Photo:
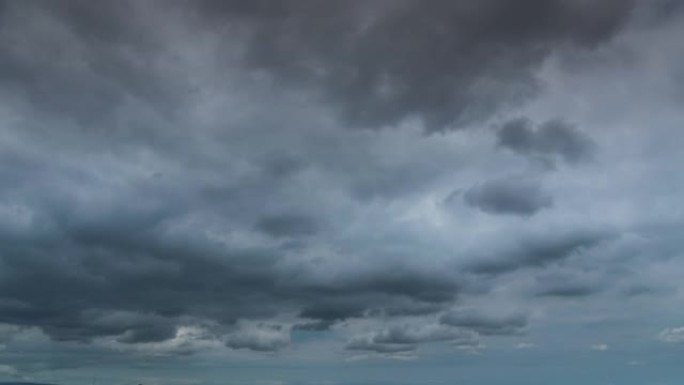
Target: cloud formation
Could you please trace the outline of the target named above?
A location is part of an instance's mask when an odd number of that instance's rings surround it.
[[[430,324],[416,325],[402,324],[393,326],[367,334],[353,337],[344,347],[348,350],[354,350],[369,351],[377,353],[393,353],[408,352],[416,350],[419,345],[434,342],[444,342],[454,346],[463,347],[475,347],[479,345],[479,341],[476,334],[470,330],[456,328],[452,328],[446,325]]]
[[[592,341],[613,341],[614,335],[647,336],[682,319],[679,310],[663,310],[681,297],[681,165],[679,81],[681,23],[666,2],[561,0],[383,0],[125,1],[103,4],[74,0],[63,2],[0,1],[0,340],[3,363],[19,372],[46,373],[81,365],[142,368],[198,361],[242,364],[259,356],[259,362],[343,362],[350,354],[431,360],[440,355],[484,350],[484,340],[496,354],[465,358],[493,363],[516,345],[505,337],[528,335],[543,348],[517,352],[532,355],[553,350],[562,338],[548,331],[564,328],[569,346],[586,352]],[[581,324],[614,317],[619,325],[603,336]],[[679,328],[663,330],[658,339],[677,343]],[[632,309],[665,318],[654,327]],[[632,96],[638,91],[644,100],[637,108]]]
[[[464,201],[469,205],[491,214],[505,214],[525,216],[533,215],[541,210],[552,206],[553,202],[552,196],[543,190],[541,185],[538,181],[521,178],[503,178],[505,179],[492,180],[481,183],[470,188],[463,194]]]
[[[521,269],[547,266],[551,264],[560,262],[598,246],[615,238],[615,233],[602,229],[584,229],[580,232],[572,231],[565,234],[557,234],[536,236],[520,241],[508,250],[501,252],[494,257],[485,257],[472,260],[466,267],[469,271],[479,274],[492,274],[496,275],[513,272]]]
[[[246,48],[246,65],[253,69],[264,70],[281,80],[306,85],[318,90],[326,100],[332,103],[349,123],[369,127],[392,125],[412,116],[421,119],[429,131],[442,130],[483,118],[500,108],[521,103],[535,94],[539,87],[534,72],[548,55],[560,48],[590,49],[609,39],[618,30],[630,11],[630,1],[607,1],[600,4],[570,0],[504,2],[500,1],[436,1],[428,8],[416,0],[394,2],[386,1],[328,2],[324,4],[314,1],[259,2],[251,7],[235,3],[203,2],[208,13],[246,23],[249,37]]]
[[[275,326],[261,325],[259,326],[241,330],[227,337],[225,344],[229,347],[235,349],[247,349],[259,352],[275,352],[289,345],[290,341],[289,331],[281,327]]]
[[[630,12],[631,1],[611,0],[597,4],[574,0],[523,0],[514,4],[497,0],[437,1],[427,8],[418,0],[386,1],[329,1],[324,4],[314,1],[256,1],[252,6],[236,1],[221,2],[205,0],[191,3],[177,2],[168,3],[164,8],[201,18],[193,21],[211,26],[225,45],[237,44],[237,48],[227,47],[221,51],[226,56],[238,49],[244,66],[250,71],[264,71],[280,82],[311,89],[332,105],[349,124],[370,127],[392,125],[412,116],[422,120],[429,131],[443,130],[485,118],[499,110],[529,100],[540,89],[535,72],[549,55],[560,49],[589,50],[607,41],[620,29]],[[174,69],[163,64],[166,43],[146,20],[149,12],[157,12],[158,3],[151,1],[110,4],[104,9],[76,0],[66,5],[6,5],[6,17],[20,17],[28,14],[62,23],[67,28],[52,36],[43,36],[37,27],[21,38],[25,42],[42,43],[44,38],[55,41],[64,54],[52,58],[53,65],[48,66],[38,52],[23,52],[13,39],[5,39],[2,77],[16,89],[27,93],[34,106],[45,112],[74,117],[84,124],[103,124],[117,113],[109,107],[140,101],[166,113],[172,113],[180,101],[175,86],[181,85],[188,93],[193,84],[184,84]],[[9,23],[7,36],[23,32]],[[85,63],[70,59],[69,52],[84,57]],[[56,100],[45,95],[58,94],[69,96]]]
[[[525,118],[517,118],[504,123],[498,132],[498,145],[530,158],[536,158],[552,162],[559,158],[571,164],[575,164],[590,159],[594,151],[594,144],[588,136],[563,120],[556,119],[547,121],[540,124],[535,128],[533,122]]]

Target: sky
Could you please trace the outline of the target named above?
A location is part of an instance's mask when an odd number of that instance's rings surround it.
[[[676,0],[159,0],[83,1],[0,0],[0,381],[86,385],[676,385],[684,378],[684,150],[684,3]]]

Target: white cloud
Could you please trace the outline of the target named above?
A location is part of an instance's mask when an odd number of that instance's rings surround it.
[[[289,345],[290,343],[290,332],[289,328],[275,325],[243,325],[239,330],[229,335],[226,341],[226,346],[233,349],[246,349],[259,352],[275,352]]]
[[[592,349],[598,351],[607,351],[609,348],[610,347],[606,344],[595,344],[591,346]]]
[[[669,328],[665,329],[659,333],[658,338],[662,341],[669,343],[684,343],[684,327],[679,327],[677,328]]]

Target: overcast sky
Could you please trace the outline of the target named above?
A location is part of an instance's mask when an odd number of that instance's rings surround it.
[[[0,5],[0,381],[27,381],[82,385],[238,385],[677,385],[684,376],[684,44],[684,8],[679,0],[379,0],[67,1],[1,0]]]

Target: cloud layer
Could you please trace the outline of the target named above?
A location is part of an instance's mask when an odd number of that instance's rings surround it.
[[[679,341],[681,314],[667,305],[681,298],[681,176],[679,90],[678,11],[665,12],[667,2],[557,0],[363,1],[126,1],[103,4],[75,0],[62,3],[0,1],[0,348],[0,376],[78,366],[87,354],[96,364],[132,365],[141,357],[162,364],[190,357],[321,361],[360,357],[405,359],[520,347],[531,354],[559,342],[560,329],[584,352],[589,347],[610,353],[638,340],[617,342],[618,336],[643,336],[651,343]],[[637,106],[631,96],[642,91],[645,101]],[[662,315],[662,322],[643,318],[642,313]]]

